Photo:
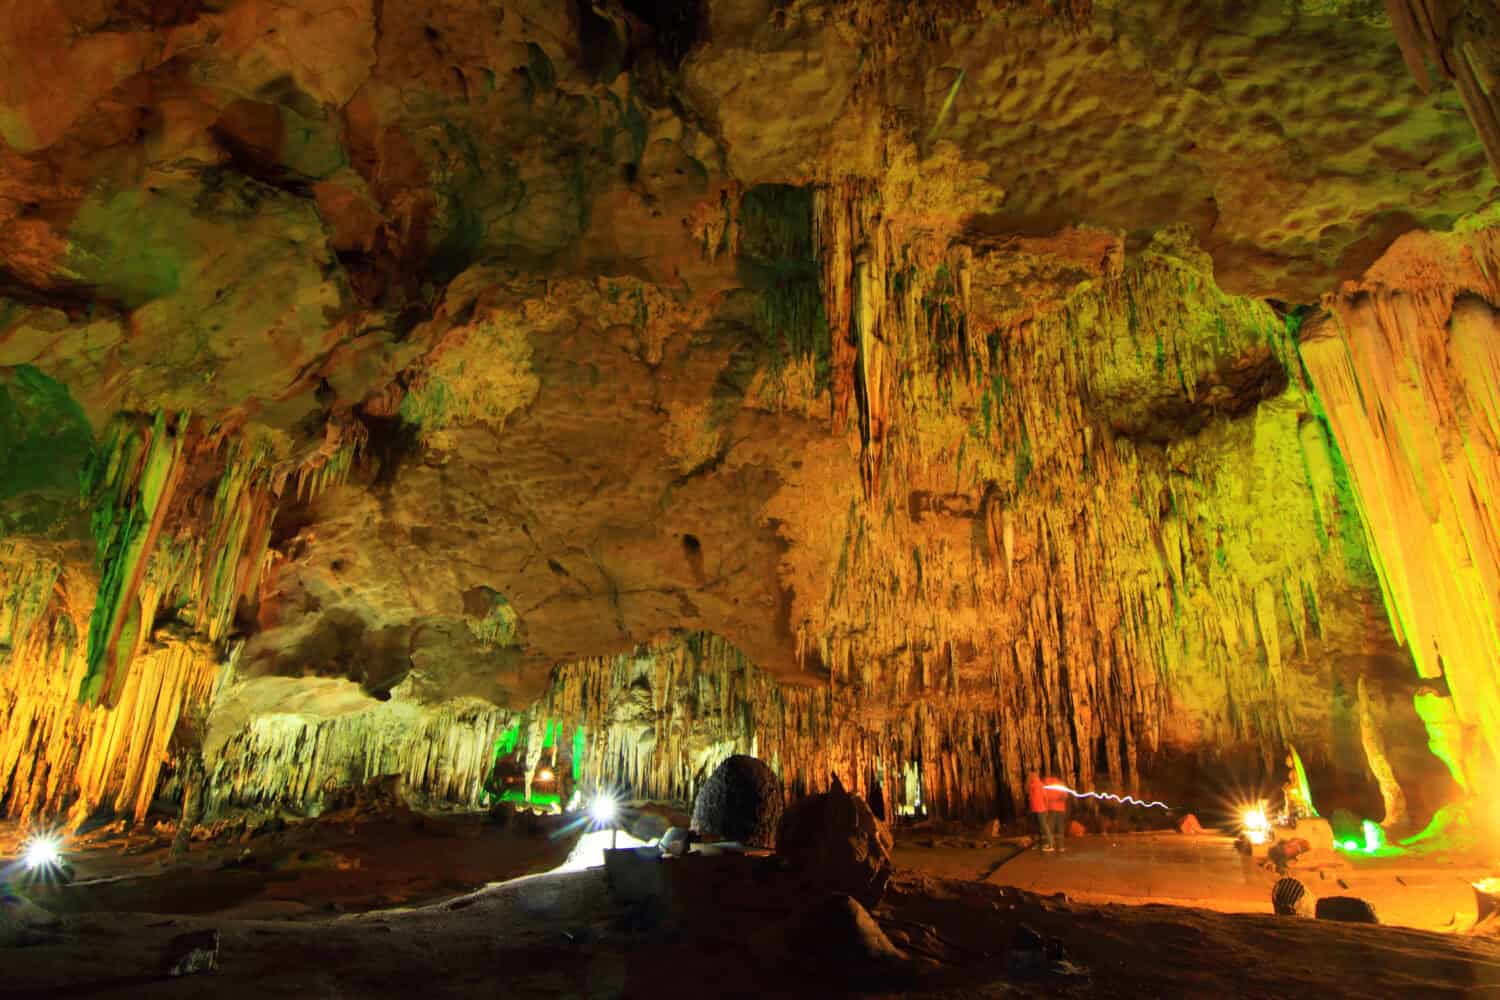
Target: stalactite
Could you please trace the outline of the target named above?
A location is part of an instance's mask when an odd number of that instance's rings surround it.
[[[1442,76],[1455,82],[1466,110],[1484,147],[1494,174],[1500,178],[1500,99],[1488,87],[1496,67],[1495,33],[1500,29],[1500,12],[1487,4],[1466,4],[1459,0],[1386,0],[1386,8],[1407,66],[1423,93],[1430,93],[1433,84],[1426,67],[1429,61]]]
[[[80,704],[75,697],[89,668],[78,641],[81,631],[76,618],[87,610],[66,607],[65,594],[54,588],[40,617],[34,620],[29,635],[13,647],[10,665],[0,676],[0,789],[5,789],[5,811],[20,818],[68,812],[72,823],[80,822],[102,806],[118,815],[142,817],[149,808],[177,718],[185,705],[207,697],[217,670],[217,656],[207,644],[175,638],[149,644],[129,667],[113,707]],[[40,570],[43,579],[58,580],[61,568],[44,560],[28,561],[16,546],[0,549],[0,567],[21,566]]]
[[[88,470],[86,489],[93,494],[93,525],[101,567],[100,594],[89,629],[87,670],[79,695],[90,702],[102,696],[106,705],[116,704],[127,667],[145,640],[137,597],[181,477],[184,436],[179,420],[170,420],[160,411],[149,428],[133,426],[129,419],[116,422],[111,439]]]
[[[1500,302],[1500,234],[1488,229],[1464,238],[1411,239],[1391,252],[1423,265],[1409,270],[1423,282],[1407,288],[1373,279],[1347,288],[1327,301],[1331,317],[1308,330],[1301,354],[1326,409],[1328,423],[1346,460],[1394,630],[1409,648],[1422,677],[1446,677],[1459,721],[1481,731],[1491,762],[1500,762],[1500,680],[1493,661],[1500,644],[1500,526],[1494,510],[1500,487],[1500,326],[1492,304]]]
[[[691,802],[699,784],[731,753],[750,753],[769,761],[792,796],[825,790],[836,773],[847,789],[869,795],[878,776],[898,774],[910,766],[920,769],[924,807],[945,816],[993,816],[1003,787],[1020,794],[1024,739],[1009,705],[1000,700],[975,698],[972,693],[936,694],[875,713],[849,689],[841,695],[826,687],[783,686],[748,662],[736,648],[715,635],[694,634],[628,655],[559,667],[540,710],[546,718],[584,727],[588,743],[583,768],[586,781],[627,787],[633,794]],[[888,784],[883,792],[895,807],[914,804]]]
[[[81,567],[63,565],[62,556],[7,543],[0,549],[0,634],[9,650],[0,678],[0,800],[6,813],[20,816],[67,811],[76,824],[101,807],[140,819],[150,807],[173,728],[181,711],[206,699],[217,677],[222,645],[237,604],[258,588],[276,505],[289,483],[305,495],[335,485],[346,476],[363,438],[357,430],[334,424],[317,450],[276,461],[273,447],[240,438],[214,439],[188,418],[158,414],[149,421],[127,415],[116,420],[90,464],[84,488],[92,505],[99,581],[97,596],[81,597],[88,577]],[[157,628],[161,611],[172,611],[170,625]]]
[[[828,593],[796,627],[803,650],[816,648],[835,704],[879,705],[889,715],[951,699],[987,715],[992,748],[971,735],[922,730],[927,751],[961,746],[993,768],[984,780],[1019,801],[1022,769],[1042,765],[1071,781],[1137,791],[1142,756],[1174,747],[1250,747],[1269,760],[1288,736],[1320,723],[1292,712],[1291,685],[1323,655],[1319,593],[1375,586],[1356,516],[1340,491],[1344,467],[1297,361],[1290,324],[1262,303],[1225,295],[1214,286],[1208,259],[1169,233],[1124,267],[1111,267],[1050,307],[1039,303],[999,326],[975,312],[974,287],[993,287],[1005,259],[959,252],[926,235],[899,234],[880,216],[878,195],[853,185],[831,185],[818,192],[816,218],[835,359],[845,338],[853,350],[834,371],[835,412],[842,391],[860,408],[863,489],[841,525]],[[1266,547],[1267,516],[1254,500],[1275,483],[1277,546]],[[926,780],[940,798],[956,779],[935,760]]]
[[[364,710],[328,718],[273,712],[258,715],[214,750],[207,786],[207,817],[212,818],[235,808],[265,809],[284,808],[299,813],[316,813],[337,800],[340,792],[388,775],[399,775],[406,798],[423,805],[479,808],[484,781],[493,766],[496,741],[511,722],[514,713],[476,699],[461,699],[423,707],[403,700],[399,687],[390,700]]]

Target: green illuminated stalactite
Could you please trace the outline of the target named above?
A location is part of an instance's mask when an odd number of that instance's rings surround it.
[[[88,668],[79,693],[80,701],[113,703],[138,644],[143,640],[138,592],[180,476],[183,445],[182,419],[174,420],[170,430],[166,414],[158,412],[149,431],[117,424],[107,444],[87,470],[85,488],[95,504],[93,525],[102,580],[89,631]]]

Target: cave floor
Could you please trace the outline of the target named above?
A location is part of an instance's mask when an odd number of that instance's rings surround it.
[[[251,835],[220,833],[194,844],[182,858],[170,858],[171,830],[100,831],[66,839],[66,856],[73,867],[73,883],[65,886],[49,880],[29,884],[23,891],[37,903],[55,914],[126,912],[178,915],[197,914],[256,919],[301,919],[428,903],[453,897],[484,885],[554,868],[566,858],[575,838],[552,838],[539,834],[525,816],[503,825],[483,815],[426,816],[395,807],[376,814],[336,813]],[[0,824],[0,859],[20,856],[25,834],[16,824]]]
[[[728,856],[668,862],[668,903],[652,911],[612,900],[602,870],[527,876],[434,905],[291,921],[93,912],[67,915],[27,945],[0,952],[0,996],[234,997],[533,996],[736,996],[849,994],[1002,997],[1030,996],[1451,997],[1500,996],[1500,943],[1473,937],[1166,906],[1091,905],[1052,899],[971,879],[942,879],[902,869],[872,916],[909,959],[898,971],[833,953],[817,927],[798,921],[814,894],[793,875],[776,872],[774,860]],[[166,979],[160,972],[174,935],[212,927],[220,932],[219,970],[199,976]],[[1019,973],[1007,963],[1009,942],[1021,923],[1064,944],[1069,966]]]
[[[1039,894],[1064,893],[1070,901],[1089,903],[1165,903],[1232,913],[1271,913],[1270,894],[1278,875],[1234,850],[1232,838],[1211,833],[1187,837],[1171,831],[1114,835],[1090,835],[1070,839],[1063,854],[1045,853],[1020,841],[989,841],[983,838],[904,837],[897,840],[897,863],[938,877],[978,879]],[[1476,909],[1471,883],[1495,873],[1483,858],[1429,854],[1374,857],[1340,854],[1318,854],[1289,869],[1318,896],[1355,895],[1371,902],[1384,923],[1429,931],[1463,931],[1474,925]]]

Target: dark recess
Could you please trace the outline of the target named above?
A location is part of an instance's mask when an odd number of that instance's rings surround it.
[[[378,487],[390,485],[404,462],[421,450],[416,427],[407,423],[396,416],[378,416],[365,413],[359,416],[367,431],[365,455],[376,462],[376,470],[372,485]]]
[[[702,11],[702,0],[623,0],[623,6],[651,29],[658,54],[672,68],[677,68],[697,41]]]

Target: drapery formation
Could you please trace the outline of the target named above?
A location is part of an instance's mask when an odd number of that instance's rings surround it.
[[[1363,282],[1348,284],[1327,302],[1332,317],[1311,332],[1301,351],[1349,467],[1392,623],[1425,678],[1444,678],[1459,720],[1479,732],[1491,764],[1500,760],[1500,503],[1500,319],[1493,305],[1500,302],[1500,240],[1492,230],[1461,236],[1412,235],[1399,242]],[[1460,752],[1458,780],[1483,759],[1477,746]]]

